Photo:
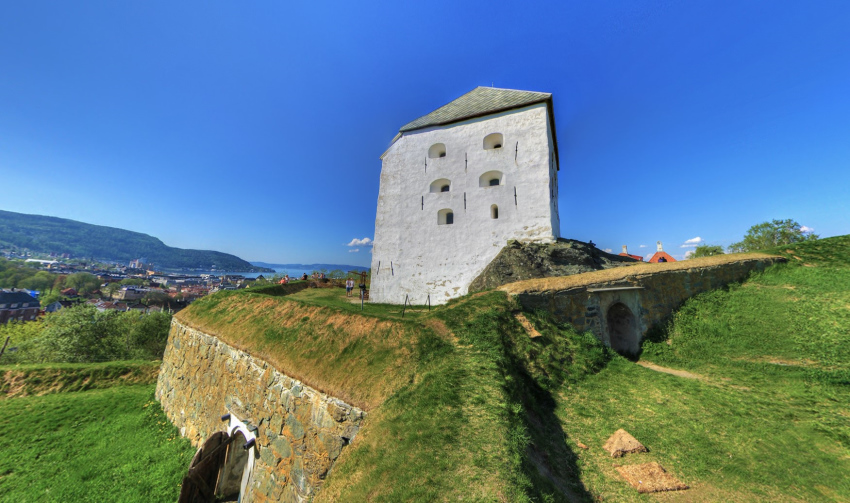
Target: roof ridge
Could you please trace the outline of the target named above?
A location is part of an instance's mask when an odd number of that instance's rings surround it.
[[[437,125],[444,125],[490,114],[531,105],[541,102],[551,100],[553,94],[534,91],[529,91],[481,86],[477,86],[472,90],[426,114],[406,124],[399,129],[400,133]]]

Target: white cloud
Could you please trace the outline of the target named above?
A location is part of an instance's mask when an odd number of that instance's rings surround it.
[[[697,237],[692,238],[685,241],[680,247],[681,248],[694,248],[704,243],[704,241],[701,237],[697,236]]]
[[[686,259],[688,259],[690,256],[691,255],[695,253],[695,250],[689,250],[685,252],[684,257]]]
[[[639,248],[644,248],[648,246],[646,245],[643,244],[639,245]]]
[[[612,253],[612,249],[610,248],[606,248],[602,250],[606,252],[608,253]]]
[[[365,237],[361,239],[354,238],[346,245],[350,247],[357,246],[368,246],[372,245],[373,241],[369,237]]]
[[[645,255],[644,259],[645,261],[649,261],[654,255],[654,253],[649,253]]]
[[[356,249],[352,249],[348,250],[350,254],[351,253],[355,253],[360,251],[360,249],[358,248],[354,248]]]
[[[810,227],[803,225],[805,226],[801,226],[800,230],[805,233],[809,233],[814,231],[814,229]]]

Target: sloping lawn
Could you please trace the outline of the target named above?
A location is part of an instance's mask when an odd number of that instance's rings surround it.
[[[559,416],[571,446],[578,455],[582,481],[594,497],[610,501],[639,501],[658,498],[682,501],[850,501],[850,349],[850,269],[846,255],[825,254],[820,262],[812,244],[805,245],[813,250],[788,250],[802,258],[755,276],[743,284],[693,297],[674,315],[668,326],[645,342],[639,363],[657,365],[655,371],[617,356],[604,370],[573,386],[564,387],[559,397]],[[692,489],[655,496],[640,495],[619,477],[614,466],[644,463],[656,460]],[[650,452],[613,459],[600,447],[617,428],[624,428],[647,446]],[[659,371],[664,369],[685,370],[691,375],[682,377]]]
[[[0,501],[29,502],[41,501],[72,502],[145,502],[176,501],[180,489],[179,485],[195,450],[166,419],[157,402],[153,400],[154,385],[131,385],[77,392],[15,398],[0,401]]]

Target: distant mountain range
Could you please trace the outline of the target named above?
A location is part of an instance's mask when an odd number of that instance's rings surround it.
[[[158,239],[141,233],[110,227],[89,224],[62,218],[17,213],[0,210],[0,247],[10,247],[24,248],[33,252],[62,254],[67,253],[72,257],[128,264],[131,260],[142,258],[160,269],[199,269],[208,270],[212,268],[222,271],[265,271],[264,267],[256,266],[234,255],[215,251],[183,249],[167,246]]]
[[[334,264],[275,264],[256,261],[252,261],[251,264],[260,267],[276,269],[314,270],[320,271],[324,269],[328,271],[341,270],[346,272],[351,271],[368,271],[368,267],[361,266]]]

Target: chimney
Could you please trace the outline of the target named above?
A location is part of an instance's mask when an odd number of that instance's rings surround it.
[[[663,250],[662,246],[662,242],[661,241],[657,241],[657,250],[658,252],[662,252]]]
[[[627,246],[628,245],[623,245],[622,248],[622,253],[626,255],[628,255]]]

